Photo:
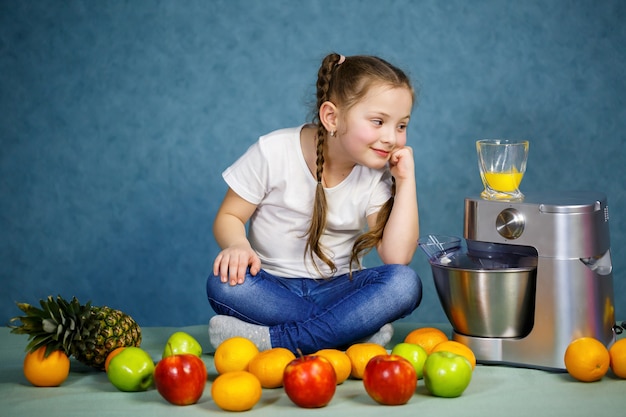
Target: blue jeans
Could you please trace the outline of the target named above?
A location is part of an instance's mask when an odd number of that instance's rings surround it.
[[[273,347],[284,347],[295,352],[298,348],[305,354],[324,348],[344,348],[375,333],[383,326],[409,314],[419,305],[422,295],[421,281],[414,270],[404,265],[383,265],[353,272],[352,280],[347,274],[328,279],[292,278],[276,277],[262,270],[255,276],[247,275],[243,285],[231,286],[212,274],[207,281],[207,293],[210,304],[217,314],[233,316],[249,323],[268,326]]]

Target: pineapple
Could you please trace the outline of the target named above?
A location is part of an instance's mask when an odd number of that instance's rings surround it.
[[[22,334],[28,334],[30,342],[25,349],[32,352],[43,346],[47,346],[46,355],[55,350],[63,350],[68,356],[73,355],[80,362],[97,369],[103,370],[107,355],[117,347],[126,346],[134,346],[139,347],[141,342],[141,330],[138,324],[129,316],[121,311],[107,307],[91,306],[90,302],[82,306],[75,297],[69,302],[59,296],[55,299],[50,295],[46,300],[40,300],[41,309],[26,303],[17,303],[17,306],[27,315],[12,318],[10,322],[11,333]],[[12,325],[19,320],[20,325]]]

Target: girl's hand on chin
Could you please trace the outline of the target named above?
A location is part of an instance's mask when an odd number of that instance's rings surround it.
[[[403,146],[405,147],[398,148],[392,151],[389,161],[389,165],[391,173],[397,181],[414,177],[414,165],[413,152],[412,148],[408,146]]]

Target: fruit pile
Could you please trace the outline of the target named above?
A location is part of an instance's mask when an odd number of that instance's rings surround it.
[[[35,352],[40,348],[44,347],[46,357],[54,351],[61,351],[68,356],[72,355],[81,362],[97,369],[103,369],[106,358],[111,351],[118,347],[125,346],[139,346],[141,342],[141,330],[137,323],[129,316],[121,311],[105,307],[93,306],[89,303],[82,305],[75,297],[69,302],[59,296],[55,299],[51,295],[45,300],[40,300],[41,309],[26,303],[17,303],[18,308],[24,312],[24,316],[15,317],[10,320],[12,333],[29,335],[28,351]],[[19,322],[19,325],[12,324]]]
[[[432,395],[451,398],[460,396],[469,385],[476,360],[472,350],[459,343],[451,340],[440,330],[433,328],[420,328],[409,333],[403,342],[395,345],[390,353],[382,346],[371,343],[355,343],[344,351],[336,349],[324,349],[309,355],[295,355],[285,348],[275,348],[260,352],[250,340],[240,337],[234,337],[226,340],[215,350],[214,365],[219,375],[212,384],[211,393],[214,402],[221,408],[228,411],[244,411],[253,408],[261,397],[263,388],[272,389],[282,387],[289,399],[300,408],[318,408],[326,406],[332,399],[338,386],[348,379],[361,380],[368,395],[380,405],[399,405],[407,403],[415,393],[418,381],[423,378],[425,386]]]
[[[69,356],[74,356],[78,361],[97,369],[104,369],[107,356],[118,347],[139,346],[141,342],[141,330],[138,324],[128,315],[120,311],[104,306],[93,306],[89,303],[83,305],[75,297],[69,302],[59,296],[55,299],[50,295],[46,300],[40,300],[40,308],[24,303],[17,303],[18,308],[26,315],[14,317],[10,321],[11,332],[17,334],[27,334],[30,341],[26,348],[28,352],[24,361],[24,373],[28,381],[37,386],[58,386],[68,377],[70,364]]]
[[[413,331],[389,353],[384,347],[371,343],[355,343],[346,350],[324,349],[313,354],[297,356],[289,350],[279,347],[260,352],[253,342],[243,337],[231,337],[217,347],[212,361],[218,374],[211,384],[211,398],[219,408],[229,411],[246,411],[254,407],[262,397],[263,389],[282,388],[290,400],[301,408],[318,408],[326,406],[332,399],[338,386],[348,379],[361,380],[368,395],[378,403],[389,405],[406,404],[415,393],[418,380],[423,378],[427,389],[434,395],[444,397],[460,396],[469,383],[476,360],[470,349],[449,339],[443,332],[433,328],[421,328]],[[12,322],[22,321],[20,326],[13,325],[13,333],[29,334],[30,339],[24,364],[24,375],[35,386],[57,386],[63,383],[69,374],[70,363],[69,356],[73,354],[79,359],[92,358],[87,363],[95,368],[105,370],[109,381],[118,389],[125,392],[144,391],[154,387],[165,400],[176,405],[195,404],[201,397],[208,382],[206,365],[202,359],[202,347],[198,341],[185,332],[174,332],[166,342],[160,360],[155,363],[150,354],[140,347],[140,328],[131,318],[118,310],[81,304],[75,299],[70,302],[50,298],[41,301],[41,310],[26,304],[17,304],[27,316],[17,317]],[[125,321],[124,332],[110,328],[111,322],[118,327],[120,321]]]
[[[203,394],[207,379],[207,369],[202,357],[202,348],[199,342],[190,335],[184,332],[175,332],[168,339],[163,350],[161,358],[155,365],[149,353],[138,347],[125,347],[112,351],[107,359],[106,373],[108,378],[113,385],[120,390],[130,392],[147,390],[154,385],[161,396],[169,402],[175,405],[186,405],[195,404]]]
[[[330,403],[338,386],[348,379],[361,380],[366,393],[377,403],[385,405],[405,405],[415,394],[419,379],[432,396],[448,398],[460,397],[470,384],[477,359],[468,347],[447,337],[441,330],[429,326],[413,330],[389,352],[382,346],[371,343],[355,343],[345,350],[325,349],[309,355],[296,354],[279,347],[260,352],[253,342],[243,337],[235,337],[225,340],[215,351],[213,363],[218,374],[210,385],[212,401],[225,411],[244,411],[252,409],[261,399],[264,389],[283,389],[288,398],[297,406],[305,408],[320,408]],[[190,335],[181,331],[173,333],[166,342],[160,360],[155,363],[150,354],[140,347],[141,335],[139,326],[127,315],[118,310],[81,304],[75,298],[68,302],[59,297],[40,301],[41,309],[23,303],[17,305],[26,315],[12,319],[14,333],[29,335],[28,352],[24,360],[24,375],[34,386],[59,386],[67,379],[70,369],[70,356],[97,369],[104,369],[109,380],[119,391],[144,391],[154,387],[165,400],[174,405],[190,405],[199,401],[209,381],[200,343]],[[565,352],[564,363],[569,374],[577,380],[588,382],[600,380],[610,369],[617,378],[626,378],[626,339],[618,340],[608,349],[598,340],[588,337],[573,340]]]

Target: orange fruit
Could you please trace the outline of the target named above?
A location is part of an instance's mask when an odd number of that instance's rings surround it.
[[[258,378],[263,388],[277,388],[282,386],[284,370],[288,363],[295,359],[295,354],[286,348],[276,347],[259,353],[248,363],[248,371]]]
[[[476,363],[476,359],[475,355],[471,349],[465,345],[459,342],[452,340],[447,340],[438,344],[432,349],[431,353],[441,351],[445,351],[457,354],[465,357],[470,363],[473,369],[475,369]]]
[[[378,355],[388,354],[386,350],[383,346],[373,343],[357,343],[350,346],[345,352],[351,362],[351,376],[356,379],[362,379],[365,368],[370,359]]]
[[[610,360],[610,367],[614,374],[618,377],[623,379],[626,378],[626,339],[620,339],[613,344],[609,350]]]
[[[211,388],[211,395],[214,402],[222,409],[226,411],[247,411],[254,407],[260,399],[262,394],[262,387],[258,378],[251,373],[246,371],[232,371],[219,375],[213,382]]]
[[[64,352],[59,350],[51,352],[49,356],[45,357],[46,346],[42,346],[34,352],[30,352],[26,354],[23,364],[23,371],[26,378],[29,382],[35,386],[42,387],[51,387],[60,385],[68,378],[70,367],[70,361],[68,357]]]
[[[350,376],[352,369],[352,363],[350,359],[346,353],[340,350],[336,349],[322,349],[313,354],[316,356],[320,356],[326,358],[330,362],[334,369],[337,377],[337,386],[343,382]]]
[[[246,338],[237,336],[224,340],[217,348],[214,355],[214,366],[219,374],[234,371],[246,371],[250,361],[260,352],[255,344],[250,340]]]
[[[430,327],[424,327],[422,328],[414,329],[405,337],[404,342],[409,343],[417,344],[423,347],[429,355],[431,353],[433,348],[438,344],[445,341],[449,340],[447,335],[442,331],[436,328]]]
[[[564,361],[566,369],[571,376],[580,381],[587,382],[599,381],[607,372],[610,364],[610,357],[609,352],[605,346],[595,338],[589,337],[581,337],[571,342],[567,348],[564,357]]]
[[[125,348],[125,346],[121,346],[116,348],[109,353],[105,361],[105,372],[108,372],[108,369],[110,361]]]

